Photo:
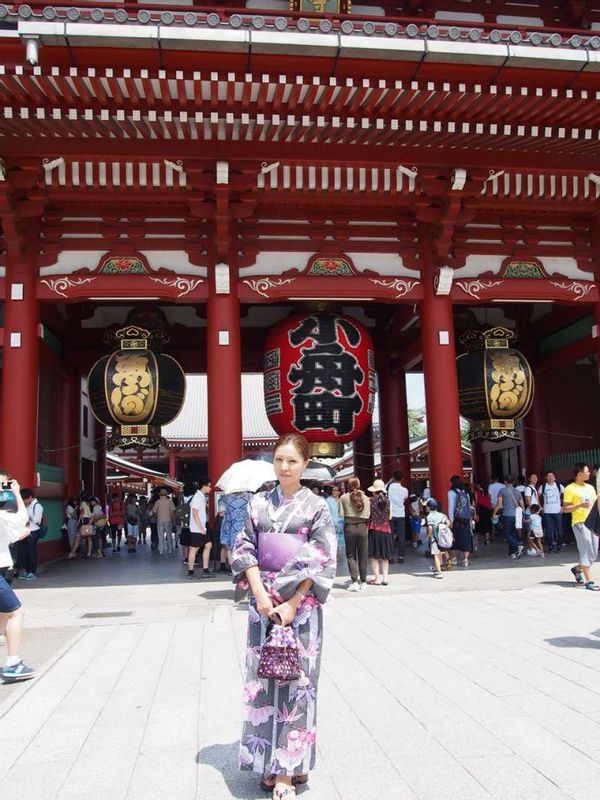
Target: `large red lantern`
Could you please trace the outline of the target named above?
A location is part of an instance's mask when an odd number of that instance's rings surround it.
[[[355,440],[366,428],[372,417],[376,388],[373,344],[368,330],[354,318],[330,313],[295,313],[273,328],[267,338],[264,362],[264,394],[266,411],[270,422],[278,434],[293,431],[303,434],[311,444],[311,456],[340,456],[343,452],[343,443]]]

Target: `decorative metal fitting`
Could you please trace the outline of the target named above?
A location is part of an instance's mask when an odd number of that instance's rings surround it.
[[[436,39],[438,38],[440,34],[440,30],[438,26],[436,25],[430,25],[427,29],[426,33],[427,33],[428,38],[432,39]]]
[[[500,43],[502,40],[502,32],[494,28],[489,35],[489,40],[493,43]]]
[[[522,34],[518,31],[514,31],[510,34],[509,38],[511,42],[512,43],[516,45],[522,42]]]
[[[67,9],[66,15],[69,20],[73,22],[80,20],[81,13],[79,9],[74,7],[71,7]]]
[[[413,23],[410,24],[406,26],[406,35],[412,38],[415,38],[419,33],[419,29],[417,25]]]
[[[122,24],[128,21],[128,12],[123,9],[116,9],[114,16],[115,21]]]
[[[90,13],[91,19],[95,22],[100,22],[104,20],[104,12],[103,10],[98,8],[93,8]]]
[[[459,39],[461,34],[459,28],[455,26],[453,26],[448,29],[448,36],[450,39],[455,41]]]
[[[384,30],[387,36],[388,36],[392,37],[397,35],[398,31],[398,27],[396,23],[392,23],[390,22],[385,24]]]
[[[185,24],[191,27],[196,25],[197,21],[197,15],[193,12],[186,12],[183,19]]]
[[[221,20],[219,14],[212,12],[207,15],[206,20],[207,24],[212,27],[217,27],[220,23]]]
[[[371,21],[366,21],[363,25],[363,33],[368,36],[374,35],[376,28],[375,24]]]
[[[30,6],[25,4],[18,7],[18,13],[21,18],[25,19],[29,19],[34,14]]]
[[[330,33],[332,29],[333,26],[331,20],[327,19],[322,19],[319,23],[319,29],[324,33]]]
[[[167,25],[171,25],[174,21],[175,18],[173,12],[168,10],[162,12],[160,17],[162,24]]]
[[[149,11],[144,9],[139,11],[137,15],[138,21],[142,24],[148,24],[151,20],[151,15]]]
[[[264,28],[266,23],[264,17],[258,15],[252,17],[251,24],[255,29],[260,30]]]
[[[229,21],[230,26],[236,29],[240,28],[243,23],[242,17],[238,14],[234,14],[230,16]]]
[[[280,31],[284,31],[288,26],[288,21],[286,18],[282,17],[276,17],[274,21],[274,25],[276,29]]]
[[[304,18],[300,18],[297,22],[297,29],[302,32],[307,32],[310,28],[310,23],[308,19]]]
[[[341,25],[341,32],[347,35],[352,34],[354,29],[353,22],[350,20],[344,20]]]

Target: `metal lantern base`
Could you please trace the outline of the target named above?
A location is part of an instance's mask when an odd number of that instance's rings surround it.
[[[344,444],[337,442],[309,442],[309,458],[339,458],[343,456],[344,450]]]

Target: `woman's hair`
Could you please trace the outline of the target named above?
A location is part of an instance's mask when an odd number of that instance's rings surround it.
[[[375,492],[371,501],[371,506],[375,506],[376,510],[380,511],[384,509],[388,501],[386,493],[382,491]]]
[[[288,433],[280,436],[276,442],[273,449],[273,455],[281,447],[290,444],[294,446],[301,456],[304,461],[309,461],[309,444],[305,437],[297,433]]]
[[[464,484],[460,476],[455,475],[450,478],[451,490],[464,490]]]
[[[362,492],[360,490],[360,481],[357,477],[353,477],[348,480],[348,486],[351,505],[359,512],[362,512],[364,508],[364,501]]]

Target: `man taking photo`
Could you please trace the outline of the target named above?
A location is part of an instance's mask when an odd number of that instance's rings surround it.
[[[0,469],[0,632],[5,634],[7,646],[7,659],[0,671],[0,676],[4,682],[11,683],[32,679],[35,675],[35,671],[24,663],[19,654],[23,624],[23,611],[20,601],[7,580],[13,565],[9,545],[26,538],[30,533],[28,512],[21,496],[18,482],[10,477],[5,469]]]

